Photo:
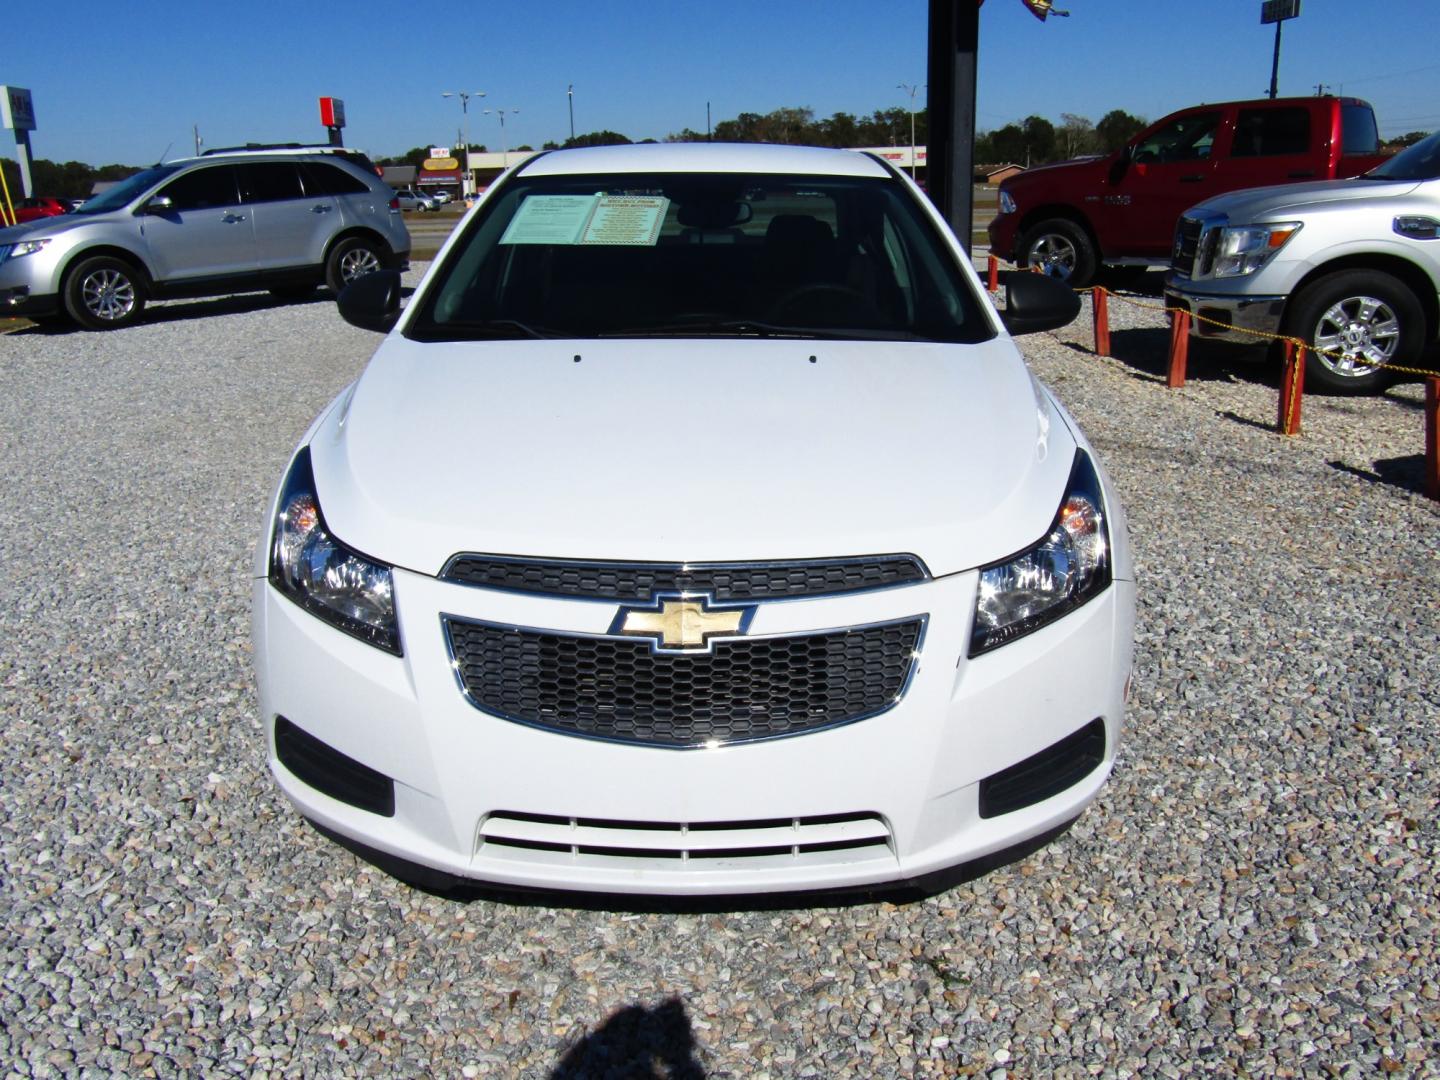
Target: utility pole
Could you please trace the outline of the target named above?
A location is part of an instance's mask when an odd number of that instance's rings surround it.
[[[198,132],[198,124],[192,126],[194,139],[195,157],[201,156],[201,149],[203,141]]]
[[[570,140],[573,145],[575,137],[574,117],[573,108],[573,84],[567,85],[567,95],[569,107]]]

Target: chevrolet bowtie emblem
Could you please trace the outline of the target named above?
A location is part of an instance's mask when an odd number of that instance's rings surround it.
[[[614,632],[627,635],[657,638],[659,646],[668,650],[702,650],[707,648],[708,639],[714,636],[742,633],[754,608],[735,608],[709,609],[703,599],[674,598],[661,600],[658,609],[622,609],[616,620]]]

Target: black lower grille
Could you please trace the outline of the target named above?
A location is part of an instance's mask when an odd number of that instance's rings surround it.
[[[1028,758],[983,780],[979,792],[979,811],[981,818],[990,818],[1026,807],[1058,794],[1077,783],[1102,763],[1106,747],[1105,725],[1102,719],[1097,718],[1078,731]]]
[[[703,592],[720,601],[830,595],[928,580],[926,568],[913,555],[889,555],[855,558],[795,561],[779,563],[727,563],[685,564],[634,562],[586,562],[472,554],[452,557],[441,577],[465,584],[537,594],[628,601],[647,601],[662,593]]]
[[[349,757],[301,729],[282,716],[275,720],[275,741],[277,758],[284,767],[306,784],[341,802],[384,816],[393,816],[395,811],[394,784],[389,777]]]
[[[739,742],[792,735],[867,718],[891,708],[907,683],[923,628],[923,619],[805,635],[718,641],[707,654],[654,653],[647,642],[624,638],[586,637],[445,618],[445,628],[464,692],[477,708],[504,718],[573,735],[677,748]]]

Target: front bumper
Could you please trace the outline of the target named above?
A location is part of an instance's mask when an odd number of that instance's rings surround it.
[[[1192,315],[1191,332],[1193,336],[1230,341],[1243,344],[1264,344],[1280,333],[1287,296],[1204,293],[1168,282],[1165,292],[1167,308],[1187,311]]]
[[[450,875],[520,888],[682,895],[847,889],[918,879],[1013,847],[1065,824],[1094,799],[1112,768],[1123,725],[1123,694],[1130,667],[1134,612],[1133,583],[1118,580],[1105,594],[1056,623],[974,660],[966,658],[977,573],[860,594],[759,604],[748,634],[782,635],[925,615],[927,624],[915,671],[896,705],[875,717],[807,734],[711,749],[677,750],[600,741],[531,728],[481,712],[463,697],[441,627],[441,616],[604,635],[615,616],[615,603],[531,596],[463,586],[397,569],[394,584],[406,655],[394,658],[328,627],[280,595],[262,578],[253,583],[253,631],[263,720],[268,731],[270,767],[281,788],[307,818],[365,847]],[[1105,737],[1099,763],[1063,790],[1018,809],[981,816],[981,784],[1097,722]],[[277,758],[275,730],[280,717],[360,767],[393,781],[393,815],[364,811],[303,781]]]
[[[6,288],[0,288],[0,317],[42,317],[57,314],[61,309],[59,295],[33,295],[25,285]]]

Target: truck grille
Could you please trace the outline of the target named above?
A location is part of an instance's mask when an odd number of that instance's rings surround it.
[[[494,716],[570,735],[672,748],[690,748],[787,736],[865,719],[891,709],[907,686],[924,626],[923,616],[892,623],[792,636],[719,640],[708,654],[654,653],[648,642],[630,638],[585,636],[475,622],[447,616],[442,619],[461,687],[473,705]]]
[[[544,595],[637,602],[652,600],[659,593],[708,592],[714,600],[725,601],[822,596],[926,581],[929,575],[920,560],[911,554],[767,563],[724,563],[690,564],[633,562],[597,562],[521,558],[463,553],[452,558],[440,576],[445,579],[476,586]]]
[[[1178,223],[1172,253],[1172,270],[1187,277],[1194,275],[1195,261],[1204,222],[1183,216]]]

